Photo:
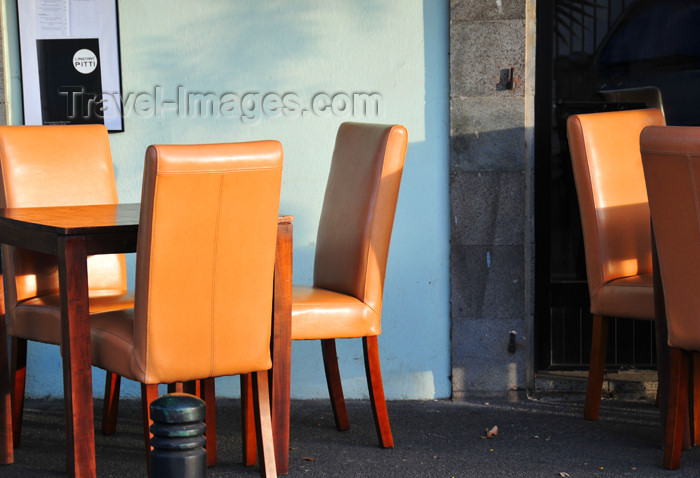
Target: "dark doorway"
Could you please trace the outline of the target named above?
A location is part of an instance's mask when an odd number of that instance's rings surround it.
[[[535,205],[536,277],[535,314],[536,370],[588,368],[591,324],[581,228],[564,124],[570,114],[643,107],[644,103],[613,101],[599,91],[654,85],[660,89],[668,125],[700,125],[700,94],[697,89],[700,79],[700,38],[696,33],[700,20],[700,2],[687,0],[538,0],[537,5],[537,44],[535,130]],[[654,367],[656,363],[653,322],[620,319],[612,323],[607,357],[609,367]]]

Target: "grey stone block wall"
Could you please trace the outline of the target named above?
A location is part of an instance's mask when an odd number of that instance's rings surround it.
[[[451,157],[450,188],[452,228],[451,233],[451,257],[452,373],[453,397],[457,399],[470,395],[504,393],[509,390],[526,388],[532,377],[532,289],[531,276],[533,256],[531,252],[532,216],[531,165],[532,129],[528,122],[531,117],[534,62],[528,51],[533,31],[534,0],[497,1],[489,0],[452,0],[450,30],[450,124]],[[516,348],[514,353],[507,351],[512,330],[516,332]],[[514,89],[508,89],[508,72],[512,67],[516,84]]]

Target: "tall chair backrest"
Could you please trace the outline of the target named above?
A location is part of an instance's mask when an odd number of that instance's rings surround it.
[[[152,146],[147,149],[144,174],[136,272],[133,370],[143,370],[143,383],[161,383],[236,374],[271,368],[270,344],[273,277],[282,165],[282,146],[274,140],[247,143],[175,146]]]
[[[367,304],[377,313],[381,312],[383,287],[390,241],[407,144],[407,130],[398,124],[393,126],[353,123],[343,123],[338,131],[323,203],[316,244],[313,285],[353,296]]]
[[[606,314],[596,310],[596,291],[610,281],[625,277],[652,273],[650,223],[648,205],[639,145],[639,136],[643,128],[649,125],[664,125],[664,116],[657,108],[577,115],[570,116],[567,122],[567,130],[581,218],[592,312]]]
[[[641,134],[641,148],[651,214],[659,260],[659,267],[663,284],[668,328],[668,342],[670,346],[692,351],[700,351],[700,323],[697,318],[700,307],[700,295],[697,288],[700,283],[700,127],[648,127]]]
[[[103,125],[72,125],[68,126],[0,126],[0,207],[33,207],[112,204],[119,203],[107,131]],[[6,259],[6,273],[15,280],[9,280],[6,301],[11,318],[12,309],[17,302],[28,298],[58,293],[58,277],[55,257],[3,245]],[[89,258],[88,265],[89,286],[91,290],[126,291],[126,267],[123,255],[101,255]]]

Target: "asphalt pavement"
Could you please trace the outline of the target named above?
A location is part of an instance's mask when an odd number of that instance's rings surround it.
[[[427,401],[389,401],[388,406],[396,448],[383,450],[378,447],[369,401],[348,401],[351,430],[336,432],[329,402],[325,400],[292,400],[289,477],[574,477],[700,477],[700,449],[684,451],[679,471],[662,470],[662,437],[658,409],[650,400],[603,400],[599,421],[587,421],[582,418],[583,401],[554,398],[529,399],[522,394],[514,394],[509,397],[475,399],[457,402],[447,400]],[[63,406],[60,400],[30,400],[26,405],[21,446],[15,450],[15,464],[0,467],[0,478],[65,476],[65,444]],[[104,437],[99,431],[100,401],[96,399],[96,458],[99,477],[146,477],[140,407],[137,400],[122,400],[117,434]],[[257,467],[246,467],[241,464],[240,402],[228,398],[217,403],[218,445],[219,464],[209,469],[209,477],[259,476]]]

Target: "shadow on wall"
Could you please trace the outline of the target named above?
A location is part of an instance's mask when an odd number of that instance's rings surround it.
[[[528,224],[526,204],[526,178],[524,158],[526,127],[466,134],[451,137],[452,165],[450,176],[451,216],[451,245],[452,317],[459,317],[525,317],[525,305],[526,267],[525,246]]]
[[[527,166],[525,162],[525,152],[528,146],[527,138],[532,135],[531,128],[518,127],[512,128],[500,126],[511,121],[512,116],[506,113],[501,116],[497,112],[482,119],[475,116],[464,115],[461,124],[458,120],[452,129],[459,131],[465,131],[465,133],[450,136],[451,159],[452,170],[479,171],[489,172],[496,171],[524,171]],[[522,114],[518,119],[522,122]]]
[[[453,370],[453,374],[452,378],[454,391],[453,394],[453,399],[458,400],[480,395],[478,394],[491,395],[500,395],[511,390],[519,390],[523,388],[518,385],[525,380],[524,368],[518,366],[518,363],[512,362],[501,362],[493,360],[485,360],[478,370],[474,368],[456,367]]]
[[[295,69],[295,65],[319,63],[316,47],[322,34],[328,31],[327,19],[318,15],[319,7],[315,2],[297,3],[294,8],[282,7],[276,2],[237,2],[235,8],[229,1],[207,2],[205,6],[181,0],[181,9],[192,9],[192,15],[168,15],[167,23],[163,21],[163,11],[175,10],[172,4],[161,0],[132,5],[138,12],[129,13],[137,17],[150,17],[159,25],[158,29],[136,30],[140,26],[127,23],[120,26],[122,37],[130,36],[130,41],[121,41],[125,45],[133,45],[133,49],[122,49],[122,61],[124,65],[125,83],[129,83],[126,73],[129,61],[139,65],[150,65],[155,81],[194,81],[200,84],[241,86],[248,74],[247,66],[264,63],[268,72],[266,77],[258,80],[279,85],[308,85],[310,77],[308,70]],[[347,2],[334,6],[335,15],[343,18],[344,22],[352,21],[358,36],[379,26],[368,20],[367,12],[380,12],[388,7],[382,0],[368,0],[363,2]],[[163,72],[182,72],[191,71],[190,77],[163,78]],[[262,19],[258,22],[241,21],[241,19]],[[120,12],[130,7],[122,3]],[[267,84],[255,84],[257,88],[265,88]],[[279,47],[280,39],[285,43],[284,49]],[[385,15],[372,15],[372,18],[383,18]],[[260,35],[267,31],[275,34]],[[225,36],[213,33],[226,32]],[[290,57],[290,50],[295,54]]]

